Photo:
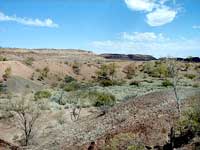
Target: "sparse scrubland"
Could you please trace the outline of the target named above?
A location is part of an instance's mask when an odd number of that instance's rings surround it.
[[[198,149],[200,144],[200,63],[178,61],[171,59],[167,59],[147,61],[140,61],[118,60],[106,59],[100,56],[87,51],[63,50],[11,50],[1,49],[0,55],[0,149],[6,146],[8,149],[23,148],[37,150],[55,150],[59,149],[74,150],[88,149],[92,147],[103,150],[132,150],[159,149],[170,150],[174,148]]]

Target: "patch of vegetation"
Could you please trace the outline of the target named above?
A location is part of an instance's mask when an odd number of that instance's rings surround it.
[[[200,132],[200,99],[199,101],[200,94],[197,95],[192,97],[191,96],[190,102],[190,106],[186,108],[183,112],[178,124],[178,130],[181,132],[188,129],[193,131],[195,133]]]
[[[114,81],[114,77],[116,73],[116,68],[118,67],[114,64],[116,63],[112,63],[110,64],[105,64],[101,65],[100,69],[96,72],[97,76],[97,81],[101,84],[99,85],[106,86],[111,86],[115,84],[116,83],[118,83]]]
[[[196,78],[196,75],[194,74],[185,74],[184,76],[187,78],[192,80],[192,79]]]
[[[0,85],[0,93],[3,93],[5,90],[5,84],[4,86],[1,82]]]
[[[137,70],[137,65],[136,67],[135,63],[132,63],[124,67],[123,71],[126,75],[127,80],[128,79],[132,79],[134,75],[135,75]]]
[[[0,61],[7,61],[7,58],[2,56],[0,56]]]
[[[132,146],[128,146],[127,150],[145,150],[146,149],[144,145],[130,145]]]
[[[46,91],[39,91],[34,94],[34,98],[36,101],[44,98],[50,98],[51,97],[51,93],[50,92],[45,90]]]
[[[33,129],[34,129],[36,125],[36,121],[39,125],[39,118],[41,115],[41,105],[35,102],[33,102],[31,98],[25,97],[16,97],[16,98],[11,100],[11,99],[4,103],[3,106],[1,104],[2,110],[3,110],[8,113],[12,114],[15,118],[16,120],[15,122],[17,127],[21,130],[22,136],[21,142],[22,146],[26,146],[30,144],[30,140],[33,139],[34,135],[35,134]]]
[[[167,80],[165,80],[162,82],[162,86],[166,87],[171,86],[173,86],[173,83],[169,80],[165,79]]]
[[[200,86],[200,84],[199,83],[195,83],[191,86],[195,88],[199,88]]]
[[[6,79],[10,77],[12,72],[12,71],[11,67],[7,67],[9,68],[6,68],[4,75],[3,73],[3,78]]]
[[[48,67],[43,68],[42,70],[38,69],[35,70],[39,73],[38,79],[39,81],[44,80],[44,78],[48,77],[48,74],[50,70]]]
[[[96,97],[94,102],[94,106],[96,107],[105,106],[112,106],[116,103],[116,99],[115,96],[109,93],[104,93],[96,92],[91,93]]]
[[[107,150],[115,150],[122,149],[126,150],[124,149],[129,150],[145,150],[145,149],[144,145],[140,144],[137,142],[135,140],[134,134],[130,133],[121,133],[117,135],[116,135],[108,141],[108,143],[105,147],[104,149]]]
[[[111,80],[107,79],[108,80],[105,79],[100,81],[99,80],[100,85],[105,87],[110,86],[114,85],[113,84],[113,82]]]
[[[190,63],[186,63],[185,66],[185,70],[187,71],[191,66],[191,64]]]
[[[36,60],[32,57],[27,57],[24,61],[25,64],[29,66],[32,66],[33,62],[34,61]]]
[[[80,64],[76,62],[75,61],[72,65],[73,72],[77,75],[81,74],[80,73]]]
[[[131,85],[140,86],[141,85],[140,81],[132,81],[128,84]]]
[[[127,82],[124,80],[119,80],[121,79],[117,80],[113,80],[112,83],[113,86],[121,86],[125,84]]]
[[[73,82],[68,83],[63,86],[64,91],[70,92],[71,91],[75,91],[81,88],[81,84],[75,81],[71,81]]]
[[[152,62],[147,62],[149,63],[145,63],[142,70],[143,70],[145,74],[146,72],[149,76],[161,78],[162,77],[168,77],[169,75],[168,68],[165,62],[154,62],[156,63]]]
[[[77,80],[71,76],[67,75],[66,75],[64,79],[65,84],[66,83],[69,83]]]

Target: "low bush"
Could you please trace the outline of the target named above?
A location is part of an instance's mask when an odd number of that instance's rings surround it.
[[[68,75],[66,75],[64,79],[64,80],[65,83],[69,83],[73,81],[76,81],[76,79]]]
[[[76,62],[75,61],[72,65],[73,72],[77,75],[81,74],[80,73],[80,64]]]
[[[46,67],[41,70],[39,69],[35,69],[37,70],[35,71],[39,73],[38,80],[40,81],[44,80],[44,78],[48,77],[48,74],[50,70],[49,67]]]
[[[187,78],[192,80],[192,79],[196,78],[196,75],[194,74],[185,74],[184,76]]]
[[[48,91],[39,91],[35,93],[34,98],[36,100],[42,99],[45,98],[50,98],[51,97],[51,93]]]
[[[143,70],[145,74],[146,72],[149,76],[159,78],[164,77],[168,77],[169,75],[168,68],[165,62],[161,62],[159,61],[157,62],[151,62],[145,63],[142,70]]]
[[[129,150],[145,150],[146,149],[144,145],[133,145],[131,146],[130,146],[126,149]]]
[[[145,149],[144,145],[137,142],[136,142],[134,134],[130,133],[122,133],[115,135],[108,139],[107,143],[104,149],[109,150],[118,150],[116,149],[121,150],[121,149],[128,150],[145,150]]]
[[[196,83],[192,85],[192,87],[197,88],[199,88],[200,86],[200,84],[198,83]]]
[[[0,56],[0,61],[7,61],[7,58],[2,56]]]
[[[116,99],[114,95],[107,93],[94,92],[93,94],[97,97],[96,98],[94,104],[95,107],[106,106],[112,106],[116,103]]]
[[[112,86],[113,85],[113,81],[112,81],[108,79],[103,79],[105,80],[100,80],[99,82],[101,86],[107,87],[108,86]]]
[[[120,86],[124,84],[126,82],[123,80],[115,80],[103,79],[105,80],[101,80],[100,79],[99,84],[104,87],[118,85],[116,86]]]
[[[140,81],[132,81],[128,84],[131,85],[140,86],[141,85]]]
[[[105,64],[101,65],[101,66],[97,72],[96,73],[97,77],[97,81],[101,84],[99,85],[105,86],[109,86],[113,85],[114,81],[114,78],[116,74],[116,69],[117,67],[115,63],[111,63],[109,64]]]
[[[68,83],[63,86],[63,89],[68,92],[73,91],[75,91],[81,88],[81,84],[75,81],[71,81],[73,82]]]
[[[188,128],[194,132],[200,132],[200,103],[199,99],[200,95],[199,93],[198,95],[191,97],[189,101],[190,105],[191,106],[187,106],[187,107],[183,112],[181,117],[178,123],[178,128],[180,131],[184,131],[185,129],[189,129]]]
[[[137,68],[136,64],[134,63],[132,63],[128,65],[123,68],[123,72],[126,74],[126,78],[128,79],[132,79],[135,74],[136,74]]]
[[[166,87],[171,86],[173,86],[173,83],[172,82],[168,80],[164,80],[162,83],[162,86]]]
[[[0,93],[4,92],[4,88],[5,89],[4,85],[0,83]]]
[[[27,57],[24,61],[25,64],[29,66],[31,66],[33,64],[34,58],[32,57]]]
[[[3,78],[7,79],[8,78],[11,76],[12,70],[9,66],[8,68],[6,68],[4,75],[3,73]]]

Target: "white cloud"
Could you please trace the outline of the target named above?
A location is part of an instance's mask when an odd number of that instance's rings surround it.
[[[164,6],[161,8],[157,8],[155,11],[151,12],[146,15],[147,19],[147,23],[151,26],[160,26],[171,22],[175,19],[177,12],[176,10],[170,9],[170,8],[165,6],[164,8]]]
[[[124,38],[123,33],[121,39],[122,40],[115,40],[99,41],[95,41],[90,44],[98,53],[113,53],[138,54],[147,54],[152,55],[156,57],[175,56],[176,57],[185,57],[193,54],[197,56],[199,56],[200,55],[199,51],[200,43],[200,38],[196,39],[187,39],[179,38],[181,39],[172,40],[171,38],[163,36],[160,32],[160,34],[152,33],[152,38],[149,38],[153,41],[149,42],[148,43],[146,38],[141,39],[129,38]],[[145,35],[147,33],[136,33],[141,35]],[[131,34],[125,33],[128,35],[133,35]]]
[[[32,26],[45,27],[50,27],[55,28],[53,27],[58,27],[58,24],[55,23],[49,18],[42,20],[38,19],[24,18],[19,17],[15,16],[8,16],[1,12],[0,13],[0,21],[11,21],[26,25]]]
[[[125,0],[126,5],[131,9],[133,10],[140,11],[152,11],[155,6],[154,0]]]
[[[129,8],[134,11],[143,11],[146,13],[147,23],[151,26],[161,26],[171,22],[174,20],[177,14],[178,13],[176,9],[172,9],[171,7],[167,6],[167,4],[166,3],[171,1],[171,4],[172,2],[174,6],[176,2],[175,0],[124,0],[126,4],[128,7]]]
[[[145,32],[141,33],[137,32],[131,33],[124,32],[121,34],[122,38],[122,39],[127,40],[141,42],[145,42],[143,41],[147,42],[151,42],[156,40],[159,41],[166,40],[162,34],[160,33],[161,34],[157,34],[153,32]]]
[[[200,29],[200,25],[195,25],[191,28],[196,29]]]

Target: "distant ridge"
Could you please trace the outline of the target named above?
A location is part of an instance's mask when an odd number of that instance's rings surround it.
[[[50,52],[48,53],[55,52],[75,52],[88,53],[93,54],[93,52],[91,51],[79,49],[64,49],[48,48],[4,48],[0,47],[0,52],[4,51],[19,52],[33,52],[31,53],[38,52]]]
[[[124,54],[116,54],[107,53],[99,55],[107,59],[114,59],[125,60],[140,61],[147,61],[156,60],[156,58],[150,55],[135,54],[126,54],[128,55]]]
[[[171,59],[176,59],[178,61],[191,62],[200,63],[200,57],[190,57],[186,58],[176,57]],[[163,60],[167,58],[164,57],[163,58],[159,58],[159,60]]]

